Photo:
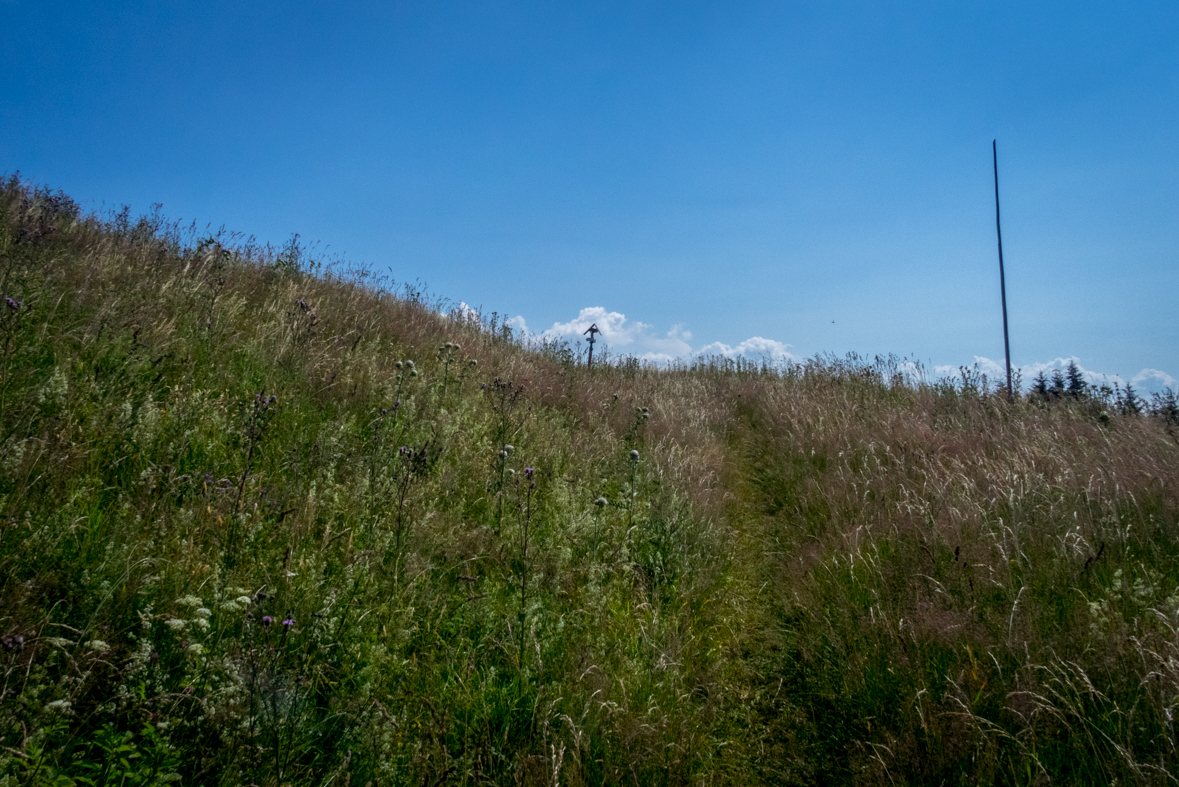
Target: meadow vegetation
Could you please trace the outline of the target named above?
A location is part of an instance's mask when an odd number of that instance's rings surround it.
[[[930,379],[895,359],[828,358],[774,365],[713,358],[660,368],[617,357],[587,369],[577,348],[518,337],[500,319],[458,310],[346,264],[317,261],[295,239],[281,250],[168,224],[161,216],[87,215],[70,199],[9,177],[0,190],[0,476],[0,785],[793,784],[1168,784],[1176,782],[1176,710],[1179,700],[1179,408],[1171,391],[1150,401],[1069,378],[1039,380],[1013,402],[970,368],[958,380]]]

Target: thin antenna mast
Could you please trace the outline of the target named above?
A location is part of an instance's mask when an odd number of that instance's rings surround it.
[[[997,141],[993,140],[992,146],[993,150],[996,214],[996,225],[998,244],[1003,322],[1008,397],[1009,402],[1013,400],[1012,374],[1010,357],[1007,310],[1005,287],[1005,278],[1001,232],[998,176],[997,161]]]

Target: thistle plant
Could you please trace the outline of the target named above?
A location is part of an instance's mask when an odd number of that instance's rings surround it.
[[[20,329],[31,311],[31,304],[6,296],[0,308],[0,420],[4,415],[10,378],[9,370],[13,367],[11,361],[18,347]]]
[[[637,449],[633,449],[629,452],[630,472],[631,470],[629,485],[627,492],[628,498],[628,529],[633,523],[634,506],[637,498],[637,493],[638,470],[640,459],[640,453]]]
[[[439,347],[438,356],[443,365],[444,375],[441,396],[444,403],[445,401],[449,378],[449,373],[451,366],[455,361],[461,351],[460,344],[448,341]]]
[[[433,438],[419,448],[415,449],[405,446],[399,447],[397,455],[397,473],[396,490],[397,506],[395,532],[395,550],[396,558],[399,562],[402,555],[403,534],[406,530],[406,501],[412,485],[426,474],[432,463],[438,460],[437,439]],[[431,454],[432,446],[435,450]]]
[[[526,610],[529,570],[529,557],[528,553],[529,539],[532,517],[532,502],[533,494],[536,488],[534,468],[528,466],[524,469],[525,483],[525,496],[523,509],[522,532],[520,551],[520,606],[518,614],[518,623],[520,631],[520,646],[518,662],[522,673],[524,664],[524,660],[526,637]]]
[[[236,493],[231,511],[224,558],[228,568],[232,568],[235,563],[239,530],[237,521],[245,491],[246,484],[252,472],[258,449],[275,414],[278,400],[274,394],[267,396],[264,389],[255,395],[252,402],[239,402],[238,407],[242,419],[246,446],[244,464],[236,489]]]

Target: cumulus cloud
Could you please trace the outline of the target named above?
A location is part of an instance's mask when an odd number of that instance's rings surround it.
[[[468,322],[477,324],[482,322],[480,313],[466,303],[460,301],[458,305],[451,309],[450,313],[450,317],[456,321],[466,323]]]
[[[717,355],[733,358],[763,358],[777,360],[787,360],[797,358],[787,350],[791,345],[758,336],[747,339],[734,346],[727,345],[721,342],[714,342],[704,346],[694,354],[706,356]]]
[[[1128,380],[1119,375],[1100,372],[1086,368],[1076,356],[1069,357],[1058,357],[1049,361],[1031,363],[1012,368],[1018,370],[1026,387],[1033,379],[1041,373],[1051,376],[1053,371],[1066,369],[1070,362],[1075,363],[1087,382],[1094,385],[1124,386],[1128,383],[1146,392],[1158,392],[1168,387],[1172,388],[1176,387],[1176,379],[1170,375],[1157,369],[1144,369]],[[996,361],[983,356],[974,356],[974,366],[994,380],[1005,381],[1006,369],[1004,361]],[[942,376],[956,376],[959,372],[958,367],[950,365],[934,366],[935,373]]]
[[[788,352],[789,345],[761,337],[753,337],[733,346],[714,341],[696,350],[692,344],[693,334],[681,324],[674,325],[664,333],[655,330],[652,325],[627,318],[624,314],[598,306],[581,309],[577,317],[567,322],[557,322],[541,334],[542,338],[568,340],[574,342],[584,341],[584,332],[593,324],[601,331],[598,340],[606,345],[612,353],[630,355],[647,361],[662,363],[705,355],[722,355],[727,357],[762,358],[781,360],[795,357]]]
[[[1132,384],[1152,391],[1167,388],[1175,389],[1179,387],[1175,378],[1168,374],[1159,370],[1151,368],[1147,368],[1142,370],[1131,379]]]

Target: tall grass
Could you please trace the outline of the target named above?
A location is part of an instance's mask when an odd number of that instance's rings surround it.
[[[0,415],[0,783],[397,784],[949,784],[1160,784],[1174,781],[1179,609],[1176,521],[1179,448],[1165,406],[1112,406],[1091,392],[1006,402],[970,373],[957,385],[907,376],[895,361],[821,358],[780,368],[714,359],[659,369],[616,357],[587,370],[570,346],[526,342],[501,321],[472,316],[343,264],[320,266],[295,240],[280,250],[167,224],[160,216],[85,216],[68,198],[9,179],[0,199]]]

